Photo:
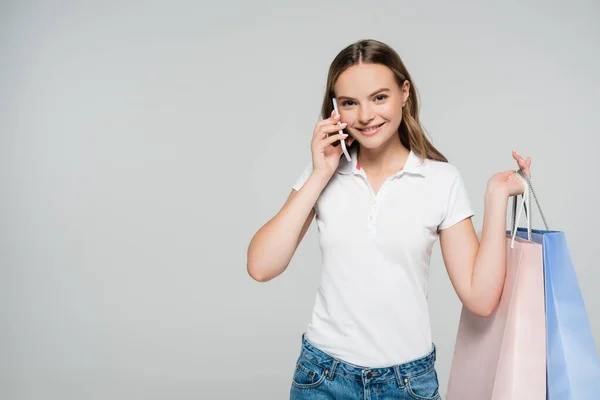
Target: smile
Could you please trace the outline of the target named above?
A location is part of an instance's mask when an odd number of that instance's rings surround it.
[[[364,128],[357,128],[363,135],[368,136],[372,136],[378,133],[381,129],[381,127],[386,123],[383,123],[375,126]]]

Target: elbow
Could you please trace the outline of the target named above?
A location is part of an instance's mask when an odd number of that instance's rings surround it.
[[[262,283],[270,281],[273,278],[264,273],[264,271],[250,264],[248,264],[247,269],[249,276],[254,280]]]
[[[273,279],[274,277],[270,269],[266,267],[263,260],[257,260],[250,256],[249,255],[247,262],[247,271],[250,277],[254,280],[262,283],[267,282]]]
[[[485,318],[489,317],[494,314],[495,311],[498,305],[498,304],[497,300],[495,302],[479,304],[471,307],[468,307],[471,312],[476,315],[476,316]]]
[[[460,297],[464,307],[474,315],[485,318],[492,316],[495,312],[499,304],[501,296],[501,292],[498,292],[490,290],[474,290],[472,287],[470,292],[464,294]]]
[[[259,266],[263,264],[259,258],[255,256],[255,251],[253,251],[252,241],[247,252],[247,271],[249,276],[254,280],[258,282],[268,282],[271,278],[267,276],[265,267],[264,269]]]
[[[485,318],[489,317],[494,313],[495,309],[494,307],[489,307],[487,308],[481,309],[473,311],[477,316]]]
[[[256,246],[251,245],[248,250],[247,255],[247,272],[252,279],[258,282],[267,282],[273,279],[279,275],[285,270],[284,266],[277,263],[278,259],[271,254],[266,253]]]
[[[253,260],[249,253],[247,260],[247,271],[250,277],[254,280],[258,282],[266,282],[271,279],[265,274],[265,269],[258,266],[260,264]]]

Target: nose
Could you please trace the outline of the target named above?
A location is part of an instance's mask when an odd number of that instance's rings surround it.
[[[360,107],[359,116],[358,118],[360,123],[363,125],[367,125],[369,122],[373,120],[374,116],[374,114],[372,110],[369,105],[365,105]]]

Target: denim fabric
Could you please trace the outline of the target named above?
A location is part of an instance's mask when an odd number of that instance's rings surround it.
[[[295,366],[290,393],[290,400],[319,400],[323,399],[350,400],[379,400],[383,399],[412,400],[441,400],[438,390],[439,386],[437,374],[435,368],[435,345],[431,352],[422,358],[402,364],[384,368],[367,368],[354,365],[338,360],[322,351],[308,341],[303,334],[301,352]]]

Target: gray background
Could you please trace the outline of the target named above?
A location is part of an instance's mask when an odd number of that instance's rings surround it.
[[[533,156],[533,181],[551,227],[566,231],[596,342],[600,344],[600,317],[597,226],[600,195],[598,181],[600,33],[598,1],[495,2],[494,6],[470,2],[363,1],[321,2],[61,2],[3,1],[0,6],[0,240],[0,399],[286,399],[302,333],[309,319],[320,274],[317,232],[313,224],[285,274],[266,284],[256,283],[246,274],[246,250],[252,234],[278,211],[310,157],[310,137],[318,115],[329,63],[341,48],[361,38],[376,38],[393,46],[404,60],[422,97],[422,121],[439,149],[461,170],[476,212],[475,226],[481,228],[485,184],[492,173],[515,168],[510,150]],[[441,387],[445,394],[460,309],[436,245],[430,279],[430,302]],[[541,227],[539,215],[534,214],[534,227]]]

